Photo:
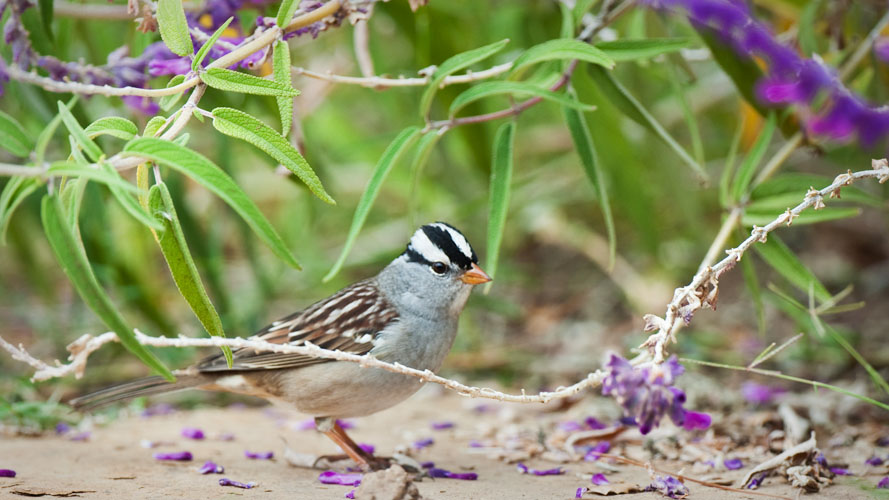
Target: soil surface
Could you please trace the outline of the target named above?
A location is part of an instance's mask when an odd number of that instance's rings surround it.
[[[51,497],[76,497],[92,499],[181,498],[341,499],[354,487],[322,484],[318,478],[320,470],[293,466],[287,458],[299,454],[338,454],[338,448],[324,436],[306,427],[307,418],[278,407],[255,408],[235,406],[222,409],[181,410],[154,416],[130,415],[93,428],[88,439],[74,442],[72,434],[25,437],[0,436],[0,467],[16,470],[17,478],[0,478],[0,498]],[[358,442],[374,444],[377,455],[388,456],[403,450],[419,462],[433,461],[436,467],[456,472],[476,472],[476,481],[426,478],[415,482],[424,499],[574,499],[577,488],[591,486],[590,474],[604,473],[613,484],[628,483],[645,487],[652,482],[645,468],[603,460],[558,463],[559,453],[533,451],[535,439],[543,444],[567,415],[549,412],[542,406],[500,404],[489,400],[470,400],[429,386],[408,401],[385,412],[349,422],[355,426],[347,432]],[[836,477],[831,485],[810,497],[846,499],[868,498],[878,492],[863,489],[886,474],[886,467],[865,468],[857,457],[849,460],[855,476]],[[733,485],[759,462],[745,459],[743,470],[701,471],[684,460],[657,460],[652,463],[658,468],[699,478],[732,480]],[[634,430],[622,434],[610,452],[644,461],[649,457],[643,449],[641,436]],[[750,493],[726,491],[687,482],[691,499],[768,498]],[[799,494],[781,476],[768,477],[756,492],[794,498]],[[521,461],[531,469],[564,468],[565,474],[544,476],[519,473],[514,461]],[[182,462],[160,461],[153,458],[154,453],[191,451],[194,460]],[[201,475],[196,470],[209,459],[226,468],[224,474]],[[221,477],[243,482],[253,481],[258,485],[251,490],[219,486]],[[185,427],[201,428],[206,436],[203,440],[187,439],[180,434]],[[665,498],[655,491],[613,496],[620,499]],[[271,460],[245,458],[245,452],[275,452]],[[432,422],[453,422],[453,427],[441,430],[432,429]],[[430,437],[435,443],[417,450],[413,443]],[[717,439],[712,432],[698,441]],[[590,492],[584,498],[600,498]]]

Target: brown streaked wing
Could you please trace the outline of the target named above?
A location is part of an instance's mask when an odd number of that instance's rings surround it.
[[[278,344],[302,345],[307,341],[322,348],[362,354],[369,352],[373,347],[372,341],[387,325],[396,320],[398,316],[394,309],[377,291],[375,284],[370,280],[364,280],[344,289],[324,300],[318,302],[303,310],[274,322],[251,337]],[[253,349],[240,349],[233,352],[233,366],[229,369],[223,356],[219,354],[206,358],[196,366],[200,372],[269,370],[291,368],[330,361],[326,359],[288,353],[259,352]],[[369,341],[359,342],[363,337]]]

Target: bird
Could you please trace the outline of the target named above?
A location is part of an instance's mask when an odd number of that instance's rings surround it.
[[[492,280],[478,265],[478,256],[462,232],[447,223],[437,222],[421,226],[412,235],[404,251],[375,276],[359,281],[304,309],[269,324],[250,337],[277,344],[302,345],[310,343],[326,349],[370,355],[380,360],[435,372],[440,368],[456,337],[459,317],[474,286]],[[331,360],[290,353],[278,353],[242,348],[234,351],[231,367],[221,353],[210,356],[187,368],[174,371],[176,382],[169,382],[161,376],[146,377],[107,388],[69,401],[76,410],[89,411],[118,401],[193,388],[246,394],[286,403],[315,418],[316,428],[332,440],[364,470],[382,469],[387,465],[358,446],[337,423],[338,419],[366,416],[396,405],[415,393],[425,383],[418,378],[344,361]]]

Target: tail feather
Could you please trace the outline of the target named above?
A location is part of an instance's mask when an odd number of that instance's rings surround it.
[[[113,403],[130,399],[137,397],[154,395],[192,388],[207,383],[207,378],[202,376],[187,375],[179,376],[175,382],[169,382],[161,376],[153,376],[139,379],[106,388],[93,393],[70,400],[69,404],[79,411],[90,411]]]

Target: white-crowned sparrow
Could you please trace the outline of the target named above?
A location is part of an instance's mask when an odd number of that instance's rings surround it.
[[[274,343],[298,345],[308,341],[323,348],[363,354],[368,353],[383,361],[398,363],[421,370],[438,370],[450,349],[457,332],[458,319],[473,286],[492,279],[478,267],[476,254],[462,233],[448,224],[438,222],[420,227],[413,235],[405,251],[374,277],[358,282],[307,308],[270,324],[253,336]],[[335,422],[337,418],[365,416],[393,406],[416,392],[423,384],[416,378],[373,368],[362,368],[357,363],[334,361],[295,354],[261,352],[241,348],[233,353],[233,366],[229,368],[222,354],[212,356],[187,369],[176,371],[177,381],[169,384],[161,377],[150,377],[115,386],[72,400],[71,404],[80,409],[91,409],[120,400],[190,388],[235,392],[282,400],[292,404],[300,411],[316,417],[317,427],[339,445],[347,455],[364,467],[375,465],[374,459],[355,444]]]

